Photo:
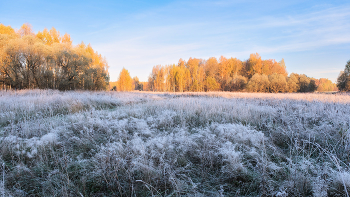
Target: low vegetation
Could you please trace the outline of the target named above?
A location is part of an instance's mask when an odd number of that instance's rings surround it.
[[[347,196],[350,185],[349,152],[349,126],[350,97],[346,94],[282,94],[246,93],[169,93],[67,92],[36,90],[25,90],[14,92],[0,92],[0,161],[2,165],[0,190],[6,196],[259,196]]]

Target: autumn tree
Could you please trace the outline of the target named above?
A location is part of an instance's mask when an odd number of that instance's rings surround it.
[[[195,92],[206,91],[242,91],[265,92],[311,92],[317,89],[321,90],[330,89],[334,84],[321,78],[320,80],[308,77],[305,75],[300,75],[293,73],[288,77],[285,64],[284,59],[278,62],[273,59],[263,60],[259,54],[250,54],[250,58],[246,61],[242,61],[236,58],[228,58],[221,56],[218,61],[214,56],[206,60],[195,58],[190,58],[187,62],[182,59],[179,60],[178,64],[168,65],[164,66],[160,65],[154,66],[148,80],[147,87],[153,91],[167,91],[176,92],[191,91]]]
[[[142,85],[143,91],[150,91],[149,84],[149,82],[140,82]]]
[[[50,88],[64,90],[84,89],[91,90],[102,90],[107,89],[109,78],[108,69],[108,65],[105,59],[101,55],[94,51],[90,45],[81,44],[76,46],[72,46],[70,37],[67,33],[62,37],[58,31],[53,27],[49,32],[46,28],[43,32],[38,31],[38,34],[34,34],[30,24],[24,24],[16,33],[11,27],[0,24],[0,81],[5,86],[15,89],[36,88],[45,89]]]
[[[299,76],[297,74],[293,73],[288,77],[287,84],[287,92],[297,92],[300,88],[299,83],[299,79],[298,81]]]
[[[225,70],[223,69],[221,70],[223,71],[219,72],[219,66],[218,66],[219,64],[216,58],[214,57],[210,57],[204,64],[206,77],[224,77],[222,76],[225,72]],[[220,74],[220,73],[224,73],[221,75]]]
[[[231,77],[227,80],[223,90],[226,91],[243,91],[246,87],[248,80],[246,77],[239,75],[233,75],[235,76]]]
[[[309,87],[308,91],[310,92],[313,92],[317,90],[317,79],[313,78],[310,78],[310,81],[308,89]]]
[[[119,77],[117,83],[118,81],[118,88],[117,86],[118,91],[132,91],[133,89],[133,81],[128,71],[124,68],[123,68],[119,75]]]
[[[61,42],[64,43],[68,44],[69,46],[73,43],[72,42],[71,38],[69,34],[65,33],[61,39]]]
[[[184,83],[185,81],[184,86],[184,91],[191,91],[192,79],[191,74],[188,68],[183,69],[185,70],[184,75]]]
[[[240,60],[236,58],[231,58],[227,60],[227,69],[228,75],[232,77],[235,76],[241,75],[241,74],[243,67],[243,62]]]
[[[319,78],[321,79],[317,80],[316,86],[317,84],[317,91],[320,92],[333,91],[337,91],[336,83],[335,85],[331,80],[324,78]]]
[[[245,65],[246,76],[249,78],[253,76],[253,75],[257,73],[260,74],[271,75],[275,73],[277,74],[281,74],[287,77],[287,73],[284,60],[283,58],[280,62],[277,62],[273,59],[266,60],[262,60],[261,56],[257,53],[254,54],[251,54]]]
[[[274,93],[281,92],[285,92],[287,89],[287,84],[286,77],[281,74],[274,73],[274,74],[268,76],[270,84],[269,85],[269,91]]]
[[[246,73],[248,78],[250,78],[254,75],[256,74],[260,74],[264,73],[262,71],[263,62],[260,55],[257,53],[253,54],[251,54],[250,57],[247,62],[246,67]]]
[[[166,81],[166,69],[165,67],[160,65],[157,65],[153,67],[152,72],[150,75],[148,80],[150,89],[152,91],[166,91],[167,86]]]
[[[257,73],[253,75],[253,76],[249,81],[247,85],[247,90],[251,92],[269,92],[269,86],[270,82],[269,81],[268,76],[264,75],[265,74],[261,75]]]
[[[0,23],[0,35],[8,35],[17,36],[17,35],[14,29],[10,26],[6,26]]]
[[[137,90],[142,91],[143,89],[143,84],[141,83],[140,82],[138,78],[138,77],[135,76],[133,79],[133,86],[134,90]]]
[[[221,88],[220,87],[219,83],[217,83],[214,77],[209,76],[209,77],[206,78],[205,85],[205,90],[208,91],[217,91]]]
[[[187,62],[186,66],[188,69],[190,73],[190,79],[188,82],[191,84],[188,84],[190,88],[190,91],[196,92],[201,91],[202,87],[201,81],[204,80],[201,76],[199,67],[200,67],[201,60],[196,58],[189,58],[189,59]],[[201,71],[203,71],[202,69]]]
[[[221,77],[220,83],[221,85],[221,90],[226,91],[240,91],[244,89],[247,83],[247,78],[241,75],[243,67],[243,65],[242,61],[238,60],[237,58],[233,58],[227,59],[221,55],[220,60],[219,69]]]
[[[277,69],[273,72],[284,75],[285,76],[287,76],[288,73],[287,72],[285,62],[283,58],[282,59],[278,64],[278,65]]]
[[[299,82],[298,84],[300,88],[299,91],[302,92],[309,92],[310,79],[304,74],[300,75],[299,76]]]
[[[166,73],[167,79],[166,78],[167,83],[166,83],[167,85],[167,91],[171,92],[175,92],[176,90],[176,76],[177,70],[175,64],[174,65],[170,65],[166,67],[167,75]]]
[[[299,76],[299,87],[300,87],[299,91],[302,92],[308,92],[309,90],[310,79],[304,74],[303,74]]]
[[[217,70],[217,74],[216,74],[219,80],[220,82],[221,80],[221,84],[225,83],[228,77],[230,77],[231,72],[231,68],[230,67],[229,62],[226,57],[222,56],[221,56],[219,60],[219,62],[217,66],[218,67]]]
[[[175,91],[179,92],[183,92],[186,84],[185,77],[185,69],[186,69],[184,65],[181,65],[179,62],[178,66],[174,67],[173,70],[174,68],[175,80]]]
[[[34,35],[32,28],[32,27],[29,23],[25,23],[25,25],[24,23],[18,31],[18,33],[21,37],[22,36]]]

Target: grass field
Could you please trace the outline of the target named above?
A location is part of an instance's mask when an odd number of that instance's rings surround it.
[[[0,195],[9,196],[276,196],[280,197],[293,196],[347,196],[350,185],[350,94],[273,94],[216,92],[212,93],[154,93],[132,92],[128,93],[112,92],[62,92],[50,90],[30,90],[13,92],[0,92],[0,156],[1,172]]]

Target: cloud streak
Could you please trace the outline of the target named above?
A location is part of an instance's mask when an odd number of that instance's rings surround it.
[[[113,24],[114,28],[108,28],[104,30],[115,35],[108,43],[98,43],[93,46],[107,58],[112,70],[111,77],[112,81],[117,79],[118,74],[122,67],[128,68],[132,75],[136,75],[142,80],[146,80],[149,73],[154,65],[176,63],[180,57],[186,59],[190,57],[207,58],[211,56],[233,56],[244,60],[249,57],[250,53],[257,52],[265,55],[269,58],[278,58],[280,54],[307,53],[340,46],[349,49],[350,37],[350,6],[346,5],[329,7],[322,6],[310,8],[298,13],[293,12],[282,14],[258,14],[251,17],[239,17],[239,14],[233,14],[224,10],[220,12],[225,6],[229,8],[243,2],[220,1],[212,5],[206,1],[202,6],[213,6],[217,9],[215,17],[205,8],[196,8],[200,10],[192,10],[195,14],[199,11],[208,12],[209,17],[201,13],[193,17],[186,5],[190,8],[194,7],[196,2],[177,2],[138,13],[131,17],[126,22]],[[299,70],[303,65],[291,65],[287,63],[287,68],[293,70]],[[337,65],[334,70],[342,69],[343,65]],[[312,69],[315,65],[308,65]],[[314,73],[305,73],[311,76]],[[329,78],[335,78],[334,74]],[[302,58],[299,62],[303,62]]]

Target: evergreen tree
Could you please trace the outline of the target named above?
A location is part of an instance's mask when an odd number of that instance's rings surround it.
[[[343,72],[342,70],[337,79],[337,86],[340,91],[350,91],[350,59],[345,66],[345,68]]]

